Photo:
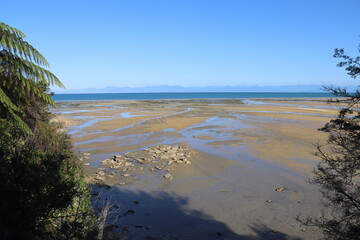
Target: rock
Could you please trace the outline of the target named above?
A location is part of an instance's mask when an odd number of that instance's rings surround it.
[[[99,180],[105,180],[108,178],[120,179],[120,181],[124,181],[124,177],[132,176],[136,178],[136,174],[151,174],[160,171],[166,171],[163,176],[165,179],[170,180],[174,178],[170,174],[165,174],[165,173],[175,169],[168,169],[172,163],[176,167],[175,163],[192,164],[188,159],[195,157],[189,147],[184,147],[177,145],[173,146],[163,144],[165,145],[159,145],[146,148],[142,152],[138,151],[133,153],[129,152],[123,154],[115,155],[102,161],[103,167],[105,167],[106,171],[103,175],[99,174],[93,174],[93,179],[96,175]],[[107,172],[112,172],[116,171],[117,175],[109,174]]]
[[[95,176],[94,179],[100,181],[105,181],[106,178],[104,177],[99,176]]]
[[[125,216],[131,214],[135,214],[135,210],[129,209],[131,210],[127,210],[124,214],[123,216]]]
[[[90,156],[92,154],[90,153],[84,152],[83,155],[86,156]]]
[[[173,179],[172,178],[171,174],[167,173],[164,175],[164,177],[165,179],[169,180]]]
[[[113,177],[117,174],[114,172],[108,172],[109,177],[110,176],[114,176]]]
[[[274,190],[277,192],[281,192],[285,190],[285,188],[281,187],[279,187]]]
[[[266,200],[267,203],[272,203],[272,200]]]
[[[101,171],[99,171],[95,174],[94,179],[100,181],[105,181],[106,177],[105,178],[105,173]]]
[[[307,229],[304,228],[300,229],[302,232],[305,232],[306,230]]]
[[[144,163],[144,161],[140,159],[135,159],[137,163],[142,164]]]

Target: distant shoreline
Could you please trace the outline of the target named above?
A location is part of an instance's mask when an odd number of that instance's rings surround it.
[[[261,98],[326,98],[334,96],[330,93],[324,92],[163,92],[161,93],[88,93],[66,94],[55,94],[52,98],[56,101],[76,101],[91,100],[89,101],[98,100],[154,100],[165,99],[169,100],[180,99],[243,99],[252,98],[256,99]]]

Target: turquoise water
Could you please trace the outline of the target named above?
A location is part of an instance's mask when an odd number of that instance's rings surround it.
[[[325,97],[329,97],[333,96],[329,93],[323,92],[198,92],[200,93],[192,92],[187,92],[185,93],[102,93],[80,94],[55,94],[52,98],[56,101],[67,101],[90,100],[143,100],[166,99],[204,99],[223,98],[227,99],[250,98],[308,98]]]

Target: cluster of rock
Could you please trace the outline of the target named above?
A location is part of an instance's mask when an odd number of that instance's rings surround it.
[[[192,163],[188,160],[190,157],[190,148],[188,147],[175,146],[165,145],[159,145],[161,146],[156,146],[145,149],[145,151],[147,151],[151,154],[153,159],[158,159],[167,160],[168,165],[169,164],[176,163],[181,163],[190,164]]]
[[[189,147],[165,145],[159,145],[150,147],[141,151],[129,152],[120,155],[115,155],[102,161],[103,168],[99,168],[92,178],[98,181],[105,181],[111,178],[118,181],[116,182],[121,185],[129,183],[135,180],[138,176],[148,174],[153,174],[159,171],[165,179],[169,180],[173,179],[172,175],[169,172],[178,164],[191,164],[190,159],[192,157],[192,151]]]
[[[124,171],[128,170],[126,169],[134,166],[134,163],[131,162],[134,160],[125,156],[120,155],[116,155],[114,156],[106,159],[102,161],[102,164],[106,166],[111,169],[120,169]]]

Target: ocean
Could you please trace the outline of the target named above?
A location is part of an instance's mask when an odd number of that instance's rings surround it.
[[[89,100],[93,101],[110,100],[145,100],[168,99],[217,99],[215,98],[224,99],[233,99],[256,98],[316,98],[323,97],[327,98],[333,96],[329,93],[325,92],[182,92],[178,93],[94,93],[72,94],[56,94],[52,97],[56,102],[67,101],[84,101]]]

